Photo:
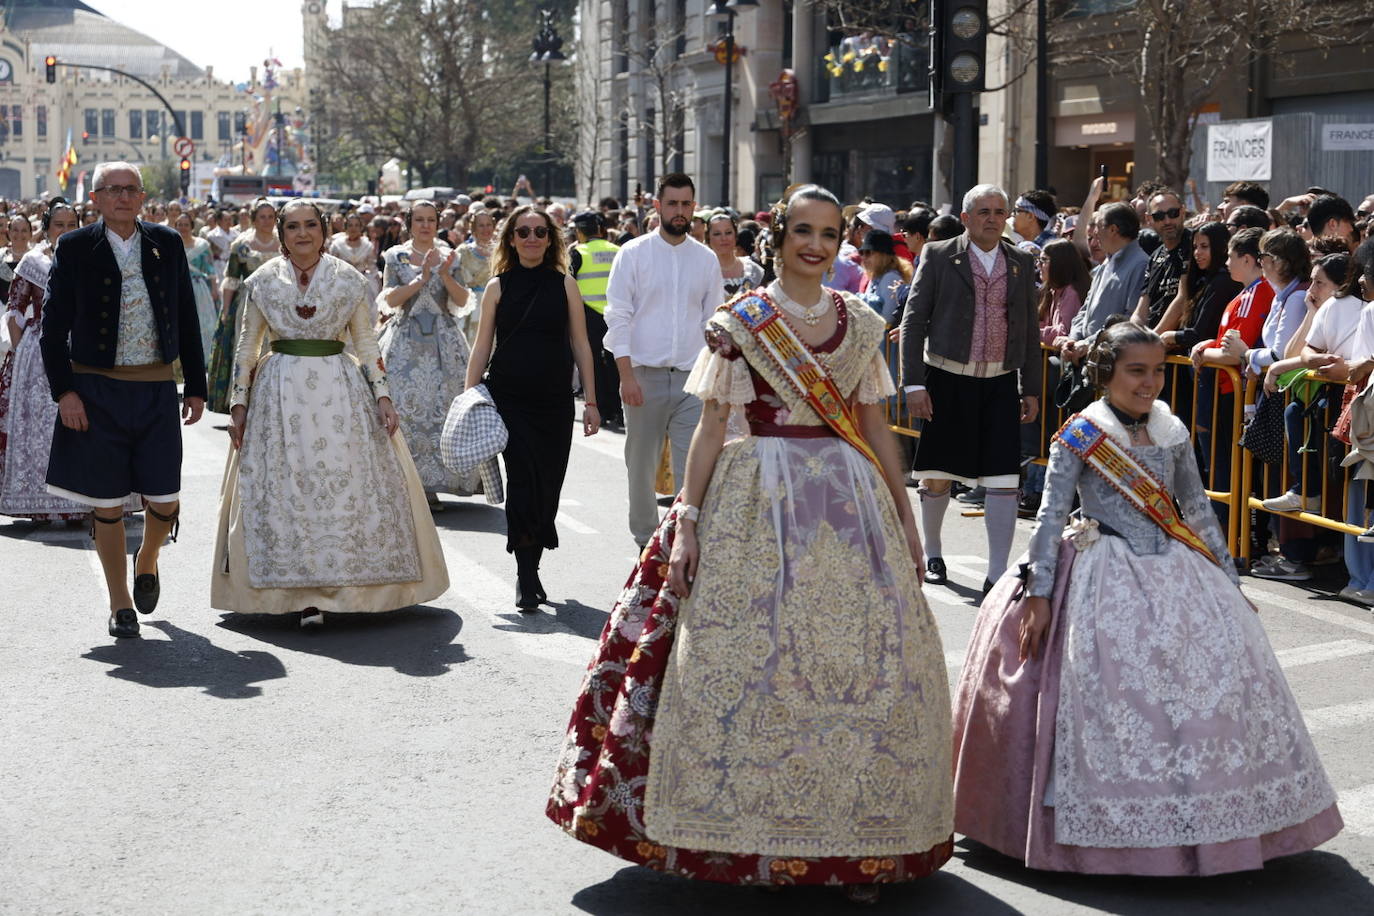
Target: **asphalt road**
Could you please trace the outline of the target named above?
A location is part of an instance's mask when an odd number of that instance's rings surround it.
[[[454,587],[429,605],[377,616],[331,616],[322,632],[300,632],[292,619],[224,615],[208,608],[210,553],[227,438],[210,418],[188,431],[182,538],[162,555],[163,599],[137,642],[109,640],[95,557],[84,530],[0,522],[5,594],[0,626],[0,913],[251,913],[688,914],[794,914],[857,911],[834,889],[800,888],[774,893],[666,878],[570,840],[542,816],[557,752],[580,678],[635,552],[626,529],[622,437],[609,432],[575,444],[560,523],[564,547],[546,556],[543,579],[556,605],[528,618],[513,608],[513,564],[504,552],[504,514],[479,499],[452,500],[438,520]],[[943,872],[913,885],[886,889],[875,913],[1353,914],[1374,912],[1374,740],[1374,615],[1328,597],[1343,581],[1333,572],[1310,588],[1247,581],[1340,795],[1347,830],[1321,850],[1279,861],[1262,871],[1209,879],[1132,879],[1036,873],[966,841]],[[945,530],[953,586],[928,588],[954,679],[975,617],[972,600],[983,577],[981,520],[950,518]],[[1024,547],[1030,523],[1021,522],[1017,547]]]

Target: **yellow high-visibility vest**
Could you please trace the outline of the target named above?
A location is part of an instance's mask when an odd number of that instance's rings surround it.
[[[607,303],[606,296],[611,266],[620,247],[603,239],[597,238],[574,246],[581,258],[581,264],[576,280],[584,304],[599,314],[604,314]]]

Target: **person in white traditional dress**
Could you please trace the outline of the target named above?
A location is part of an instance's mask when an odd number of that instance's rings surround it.
[[[343,218],[343,233],[332,238],[329,246],[328,253],[343,260],[365,277],[373,286],[376,274],[376,251],[371,241],[364,236],[365,225],[363,216],[353,211]],[[376,315],[374,307],[373,318],[375,324]]]
[[[450,403],[463,391],[470,351],[468,342],[459,325],[457,315],[470,295],[458,279],[457,253],[436,240],[439,213],[432,202],[418,200],[404,218],[412,238],[386,251],[385,257],[382,319],[384,323],[378,342],[389,371],[401,425],[433,510],[442,510],[439,492],[467,496],[479,491],[477,471],[462,476],[449,470],[440,459],[439,440]]]
[[[301,626],[323,623],[323,611],[380,612],[428,601],[446,592],[449,583],[445,561],[419,478],[399,426],[372,323],[368,281],[341,260],[324,253],[324,216],[311,201],[292,201],[279,213],[278,232],[286,255],[270,260],[244,282],[246,301],[231,393],[231,437],[234,447],[223,484],[210,601],[216,609],[247,613],[283,614],[301,611]],[[271,340],[270,352],[258,360],[264,337]],[[350,342],[358,361],[343,351]]]
[[[0,366],[0,514],[45,521],[85,519],[90,507],[48,492],[45,481],[53,430],[58,411],[45,375],[39,343],[42,313],[52,261],[52,251],[60,235],[78,228],[76,210],[59,197],[51,202],[44,216],[45,242],[27,251],[18,264],[10,291],[8,310],[0,323],[0,334],[6,335],[15,348]],[[140,503],[134,499],[130,508],[139,509]]]

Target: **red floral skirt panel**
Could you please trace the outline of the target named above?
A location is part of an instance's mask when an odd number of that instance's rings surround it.
[[[782,857],[695,850],[657,844],[645,834],[643,809],[657,699],[671,651],[678,611],[678,599],[667,589],[668,561],[677,524],[675,505],[645,548],[614,607],[577,699],[546,810],[547,816],[576,839],[643,866],[689,878],[735,884],[858,884],[914,880],[938,870],[952,855],[952,837],[930,849],[897,856],[867,857]]]

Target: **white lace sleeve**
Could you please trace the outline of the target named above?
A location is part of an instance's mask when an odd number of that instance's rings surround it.
[[[875,353],[861,375],[858,390],[858,403],[880,403],[885,398],[893,396],[897,393],[889,368],[881,351]]]
[[[730,358],[725,357],[704,346],[684,386],[684,390],[702,399],[739,406],[747,405],[757,398],[747,363],[742,357]]]

